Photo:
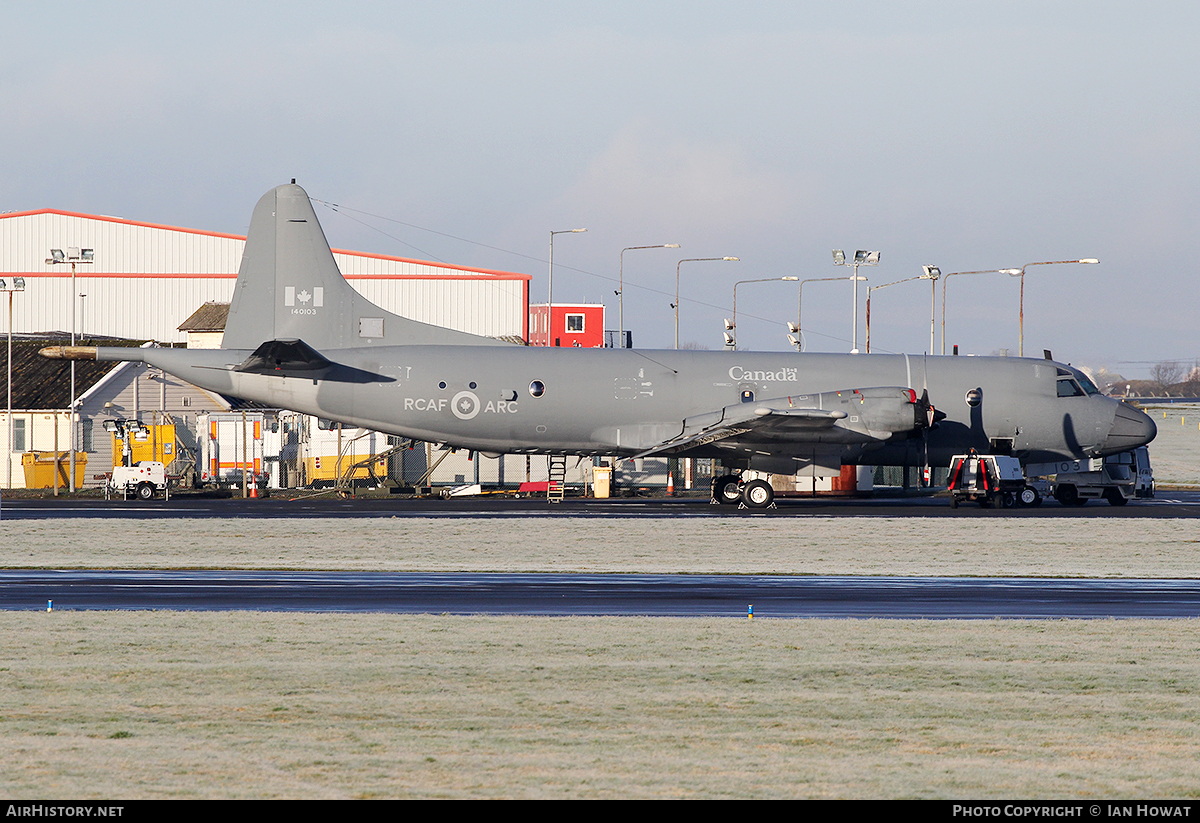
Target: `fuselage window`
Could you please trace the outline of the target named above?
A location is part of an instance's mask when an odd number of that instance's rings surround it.
[[[530,394],[534,397],[540,397],[544,394],[545,386],[542,381],[534,380],[529,387]]]
[[[749,403],[754,401],[754,391],[747,389],[741,391],[741,402],[745,403]]]

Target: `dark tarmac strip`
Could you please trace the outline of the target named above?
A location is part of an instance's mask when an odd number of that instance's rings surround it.
[[[1145,580],[655,575],[186,571],[0,570],[0,610],[44,610],[51,599],[55,610],[226,610],[548,615],[707,616],[745,617],[751,604],[756,617],[901,618],[955,619],[1150,618],[1200,617],[1200,580]]]

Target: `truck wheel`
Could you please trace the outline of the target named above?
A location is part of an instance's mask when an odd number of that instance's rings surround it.
[[[770,484],[762,480],[754,480],[744,485],[742,496],[746,505],[751,508],[767,508],[773,501],[774,491]]]
[[[155,492],[153,485],[148,482],[143,482],[138,484],[136,490],[136,494],[139,499],[147,501],[153,499]]]
[[[1117,506],[1122,506],[1127,504],[1128,500],[1118,489],[1112,488],[1104,490],[1104,497],[1110,505]]]
[[[959,500],[957,496],[952,494],[950,500],[950,504],[952,509],[958,508]]]
[[[1001,492],[1000,498],[1001,504],[1003,508],[1013,508],[1016,504],[1016,499],[1012,492]]]
[[[724,475],[713,480],[712,497],[721,504],[737,504],[742,498],[742,491],[740,486],[739,479],[736,475]]]
[[[1061,485],[1055,491],[1055,497],[1063,506],[1076,506],[1086,503],[1086,499],[1079,496],[1075,486],[1071,485]]]
[[[1025,507],[1032,507],[1040,505],[1041,501],[1040,495],[1036,489],[1031,486],[1026,486],[1019,492],[1018,499],[1018,504]]]

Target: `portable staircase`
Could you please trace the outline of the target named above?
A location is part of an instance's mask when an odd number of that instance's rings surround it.
[[[559,503],[563,501],[565,490],[566,464],[567,460],[565,455],[548,455],[549,464],[547,494],[547,500],[552,503]]]

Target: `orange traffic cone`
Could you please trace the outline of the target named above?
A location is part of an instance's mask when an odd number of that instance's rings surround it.
[[[667,495],[672,497],[674,493],[674,487],[673,474],[668,472]]]
[[[250,482],[249,497],[252,498],[258,498],[257,483],[257,479],[255,478]]]

